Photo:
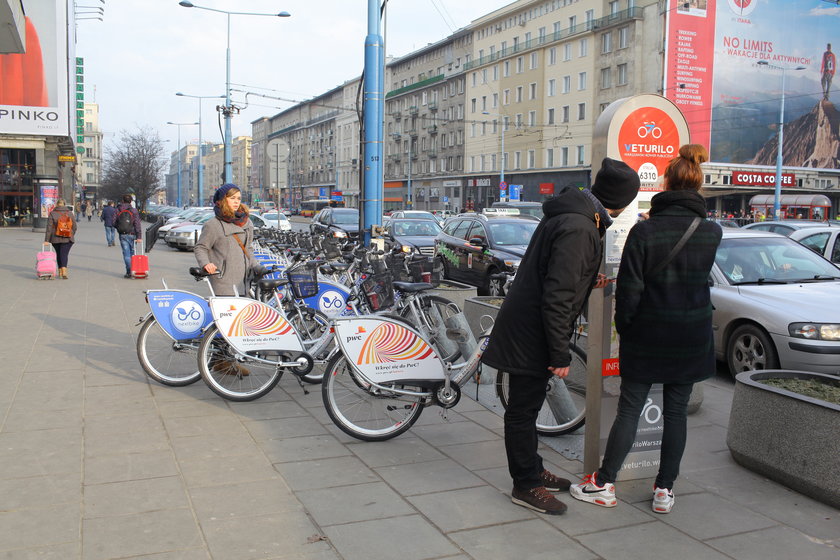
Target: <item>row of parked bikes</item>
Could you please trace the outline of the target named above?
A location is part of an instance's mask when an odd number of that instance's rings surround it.
[[[387,252],[303,232],[258,231],[253,250],[264,269],[250,280],[248,294],[215,296],[206,271],[194,266],[189,274],[207,285],[210,296],[164,287],[146,291],[150,312],[141,318],[136,353],[145,372],[158,383],[184,387],[201,379],[218,395],[231,401],[251,401],[269,393],[288,371],[308,394],[307,385],[320,384],[323,402],[331,419],[343,432],[365,441],[388,440],[409,430],[426,407],[453,408],[460,400],[462,387],[481,373],[480,358],[489,340],[493,322],[483,317],[482,332],[475,338],[460,307],[434,291],[442,274],[430,257],[396,250]],[[577,430],[584,422],[586,355],[578,346],[583,329],[577,329],[571,374],[564,380],[553,378],[547,382],[547,397],[537,425],[543,435],[559,435]],[[508,373],[501,371],[496,375],[496,394],[504,407],[508,401]]]

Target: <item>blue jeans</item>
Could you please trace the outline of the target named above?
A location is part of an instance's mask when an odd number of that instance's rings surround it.
[[[622,379],[617,414],[609,435],[601,467],[597,473],[597,484],[614,483],[617,475],[635,440],[639,419],[651,387],[651,383],[641,383]],[[692,392],[693,384],[663,384],[663,407],[664,427],[661,445],[659,469],[655,484],[659,488],[672,489],[675,480],[679,473],[680,464],[686,443],[687,427],[687,405]]]
[[[106,240],[109,246],[113,245],[115,241],[116,232],[116,228],[112,226],[105,226]]]
[[[136,237],[134,234],[120,234],[119,237],[126,269],[126,274],[131,274],[131,258],[134,254],[134,244]]]

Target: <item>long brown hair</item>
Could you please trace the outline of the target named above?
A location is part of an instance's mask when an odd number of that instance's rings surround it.
[[[228,190],[223,199],[217,202],[221,215],[227,220],[232,220],[235,218],[234,214],[226,200],[226,199],[231,197],[237,193],[241,193],[240,189],[233,187]],[[244,203],[240,203],[239,212],[243,213],[247,216],[250,212],[249,208]]]
[[[669,190],[699,190],[703,183],[704,175],[700,165],[710,159],[705,147],[699,144],[687,144],[680,147],[678,156],[670,161],[663,175]]]

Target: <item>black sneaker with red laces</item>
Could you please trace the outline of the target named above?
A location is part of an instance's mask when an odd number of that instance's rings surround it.
[[[544,486],[524,490],[514,487],[511,494],[511,498],[513,503],[533,510],[542,513],[550,515],[559,515],[565,513],[567,506],[555,498]]]
[[[556,492],[567,491],[571,485],[571,481],[567,479],[559,477],[555,475],[546,469],[540,474],[541,481],[547,490],[551,492]]]

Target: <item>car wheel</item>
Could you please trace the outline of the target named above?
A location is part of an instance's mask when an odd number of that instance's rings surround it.
[[[443,278],[451,279],[451,278],[448,267],[446,263],[446,259],[442,257],[438,257],[440,262],[440,264],[442,271]]]
[[[490,278],[498,272],[495,268],[488,269],[488,271],[482,282],[482,286],[478,287],[477,293],[481,296],[501,296],[500,292],[502,288],[498,280]]]
[[[751,324],[745,324],[735,329],[728,341],[726,355],[730,373],[734,376],[741,372],[768,369],[779,369],[779,363],[777,353],[772,341],[767,333],[759,327]]]

